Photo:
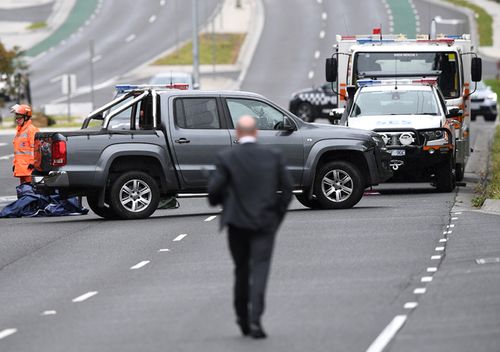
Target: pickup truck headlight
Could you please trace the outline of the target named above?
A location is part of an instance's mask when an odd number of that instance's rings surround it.
[[[441,130],[438,130],[434,131],[426,131],[422,133],[425,143],[424,145],[429,146],[438,146],[445,145],[449,144],[449,139],[448,134]]]
[[[372,135],[372,139],[379,148],[383,150],[387,150],[386,145],[382,137],[378,135]]]

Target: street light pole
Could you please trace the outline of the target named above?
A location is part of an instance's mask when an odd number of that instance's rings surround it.
[[[199,85],[199,54],[198,31],[198,0],[192,0],[192,18],[193,26],[192,30],[193,40],[192,52],[193,60],[193,73],[194,85]]]

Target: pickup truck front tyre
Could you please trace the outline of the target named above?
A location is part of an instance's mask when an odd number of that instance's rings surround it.
[[[451,192],[455,189],[456,183],[455,174],[451,162],[447,162],[439,167],[436,173],[436,180],[435,185],[438,192],[446,193]]]
[[[112,184],[110,191],[110,204],[113,211],[122,219],[140,219],[149,217],[157,208],[159,203],[160,197],[159,187],[154,178],[144,172],[138,171],[129,171],[119,176]]]
[[[341,161],[332,161],[323,165],[317,174],[314,185],[314,193],[316,196],[316,200],[323,209],[345,209],[350,208],[357,204],[363,196],[364,186],[359,169],[352,163]]]

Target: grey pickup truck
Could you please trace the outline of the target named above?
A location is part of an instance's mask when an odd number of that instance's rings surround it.
[[[289,169],[293,177],[296,197],[306,207],[327,209],[353,207],[361,198],[365,188],[383,182],[392,176],[389,166],[390,156],[381,137],[372,132],[344,127],[306,123],[260,95],[246,92],[200,91],[189,91],[174,89],[162,89],[152,86],[117,86],[118,93],[115,99],[90,114],[79,131],[37,133],[35,143],[35,179],[40,190],[48,192],[58,191],[62,196],[85,195],[90,207],[97,215],[106,218],[136,219],[149,217],[157,208],[162,197],[206,196],[207,179],[214,166],[216,153],[237,143],[234,126],[237,119],[245,113],[256,117],[259,130],[259,143],[271,146],[284,154]]]

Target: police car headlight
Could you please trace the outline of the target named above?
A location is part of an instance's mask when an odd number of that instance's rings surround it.
[[[491,101],[497,101],[497,94],[495,93],[491,93],[486,96],[486,100]]]
[[[448,134],[441,130],[437,130],[435,131],[426,131],[422,133],[425,143],[426,146],[436,146],[445,145],[449,143],[449,141]]]

